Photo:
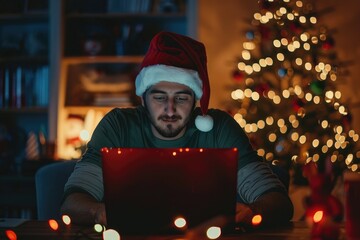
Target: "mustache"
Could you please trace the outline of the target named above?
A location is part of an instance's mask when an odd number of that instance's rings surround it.
[[[162,115],[158,117],[158,120],[163,120],[167,121],[172,120],[181,120],[182,118],[181,116],[177,115],[170,116],[166,115]]]

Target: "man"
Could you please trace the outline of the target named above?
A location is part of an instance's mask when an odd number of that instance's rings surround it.
[[[142,105],[132,109],[114,109],[105,116],[94,131],[92,138],[88,143],[86,152],[76,166],[74,171],[65,187],[65,199],[61,209],[61,213],[70,215],[75,223],[86,224],[101,223],[106,224],[105,208],[103,202],[103,188],[100,149],[104,147],[169,147],[224,148],[235,147],[239,149],[239,162],[237,192],[239,197],[237,207],[236,222],[250,225],[252,217],[256,214],[262,214],[264,224],[288,222],[292,218],[293,206],[283,185],[262,160],[251,146],[245,133],[233,118],[223,111],[212,109],[208,110],[210,91],[207,69],[205,48],[203,44],[188,37],[168,32],[161,32],[154,37],[140,67],[140,71],[135,81],[136,93],[141,99]],[[196,107],[196,100],[200,100],[200,108]]]

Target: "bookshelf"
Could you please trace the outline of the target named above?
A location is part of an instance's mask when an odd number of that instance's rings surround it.
[[[138,104],[139,100],[135,95],[133,82],[139,66],[153,36],[161,30],[171,31],[190,36],[196,38],[196,23],[197,1],[189,0],[136,0],[132,1],[120,0],[65,0],[59,5],[62,33],[57,45],[61,46],[61,53],[59,54],[57,112],[52,114],[53,118],[56,114],[57,129],[56,133],[57,151],[58,158],[67,159],[79,158],[87,141],[80,137],[84,129],[89,137],[101,117],[114,107],[132,107]]]
[[[0,129],[0,193],[1,197],[0,206],[0,217],[21,218],[36,218],[36,202],[34,178],[34,173],[43,161],[27,161],[25,149],[29,133],[40,134],[48,134],[49,87],[50,83],[49,76],[50,72],[49,65],[49,0],[0,0]],[[32,171],[28,171],[30,165],[35,167]]]
[[[0,91],[1,95],[0,102],[0,108],[2,112],[9,110],[17,109],[20,111],[25,107],[28,111],[29,108],[47,107],[48,103],[48,94],[47,94],[49,79],[48,52],[49,46],[48,35],[49,31],[48,16],[48,2],[43,0],[21,0],[13,2],[5,1],[0,1],[1,6],[0,15]]]
[[[0,0],[0,110],[0,155],[0,163],[3,173],[21,173],[21,167],[19,167],[24,160],[25,156],[25,147],[28,134],[32,131],[35,135],[42,131],[45,135],[48,130],[49,79],[49,0],[20,0],[12,1]]]

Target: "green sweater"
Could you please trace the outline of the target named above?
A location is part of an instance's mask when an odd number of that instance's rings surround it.
[[[286,192],[284,187],[275,175],[271,171],[267,164],[258,156],[256,151],[252,147],[247,136],[243,130],[233,118],[225,112],[219,110],[211,109],[207,112],[214,120],[214,126],[212,130],[208,132],[201,132],[195,126],[195,117],[200,114],[200,109],[196,107],[190,120],[185,133],[181,138],[174,140],[162,140],[157,138],[152,134],[150,122],[144,108],[140,106],[136,108],[121,109],[116,108],[111,111],[100,121],[87,145],[87,149],[81,160],[77,164],[65,187],[65,196],[73,192],[85,192],[90,194],[101,202],[103,198],[103,190],[100,149],[103,147],[145,147],[149,148],[156,147],[162,148],[171,147],[212,148],[231,148],[235,147],[239,150],[238,167],[238,179],[237,190],[241,201],[247,203],[251,203],[264,193],[270,191],[281,191]]]

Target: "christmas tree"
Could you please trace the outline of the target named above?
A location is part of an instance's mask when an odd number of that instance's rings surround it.
[[[324,159],[330,159],[336,169],[360,171],[360,153],[357,142],[360,136],[352,129],[351,115],[341,92],[337,88],[337,84],[345,78],[344,64],[337,57],[332,31],[319,23],[319,17],[323,14],[330,14],[325,11],[316,12],[312,4],[301,1],[287,0],[259,0],[259,11],[254,14],[250,31],[246,31],[246,40],[243,44],[243,50],[237,60],[234,72],[229,111],[249,135],[252,142],[258,150],[258,154],[271,163],[281,165],[288,169],[294,166],[301,166],[311,161],[320,163]]]

